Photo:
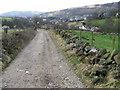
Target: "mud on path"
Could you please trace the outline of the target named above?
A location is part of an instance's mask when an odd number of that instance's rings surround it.
[[[30,42],[28,46],[25,47],[22,51],[11,64],[8,68],[6,68],[2,75],[2,87],[9,88],[66,88],[64,87],[71,88],[82,88],[84,87],[82,83],[80,82],[78,78],[74,73],[71,68],[69,64],[62,54],[61,54],[59,50],[50,37],[47,31],[41,30],[40,29],[34,39]]]

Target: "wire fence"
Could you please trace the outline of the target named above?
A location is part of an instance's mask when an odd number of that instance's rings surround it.
[[[120,35],[106,33],[96,32],[89,31],[75,30],[71,30],[72,32],[76,34],[79,38],[79,40],[87,42],[91,44],[92,45],[96,46],[98,48],[106,48],[106,49],[111,51],[115,49],[118,50],[120,50],[120,43],[119,45],[120,39]]]

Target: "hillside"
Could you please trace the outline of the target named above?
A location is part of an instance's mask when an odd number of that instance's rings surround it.
[[[70,8],[58,11],[46,13],[42,14],[45,16],[51,17],[49,16],[55,17],[59,17],[68,18],[73,17],[86,16],[90,16],[95,13],[103,13],[107,14],[112,12],[110,11],[114,11],[114,12],[118,11],[118,2],[114,2],[114,3],[101,4],[91,5],[80,7],[74,8]]]
[[[12,12],[7,12],[0,15],[1,16],[17,16],[22,17],[25,16],[23,17],[27,16],[31,16],[38,15],[44,12],[32,11],[10,11]]]
[[[85,6],[73,8],[70,8],[57,11],[51,12],[46,12],[32,11],[13,11],[4,13],[0,15],[1,16],[21,16],[19,17],[24,16],[29,16],[40,15],[44,17],[53,17],[64,18],[68,18],[79,17],[77,18],[81,17],[85,17],[90,16],[96,13],[105,13],[106,15],[111,13],[111,11],[117,12],[118,10],[118,2],[115,2],[111,3],[101,4],[91,5]]]

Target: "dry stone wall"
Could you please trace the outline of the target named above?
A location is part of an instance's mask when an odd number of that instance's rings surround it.
[[[75,51],[75,55],[78,57],[80,57],[80,62],[86,63],[95,66],[89,71],[87,71],[85,75],[87,75],[91,77],[92,78],[94,78],[93,82],[94,84],[106,77],[107,77],[108,72],[113,72],[112,74],[112,78],[113,78],[119,81],[120,79],[120,51],[116,50],[114,50],[111,52],[108,50],[104,48],[97,48],[94,46],[89,44],[89,43],[81,41],[80,39],[79,41],[79,37],[78,37],[73,33],[71,31],[59,30],[54,30],[56,34],[58,34],[67,41],[66,42],[66,43],[71,45],[71,47],[65,51],[69,50],[73,50]]]

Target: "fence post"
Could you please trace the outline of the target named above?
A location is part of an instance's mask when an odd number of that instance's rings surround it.
[[[92,43],[91,43],[93,46],[93,38],[94,40],[93,35],[93,31],[91,32],[92,38]]]
[[[120,42],[120,35],[118,33],[118,42]],[[118,43],[118,49],[120,52],[120,43]]]
[[[113,51],[115,48],[115,37],[113,37],[113,42],[112,43],[113,47]]]
[[[8,33],[8,29],[6,28],[4,29],[4,33],[8,34],[6,33]]]
[[[81,34],[82,36],[82,31],[80,29],[80,35],[79,40],[83,39],[80,37],[82,37]]]

